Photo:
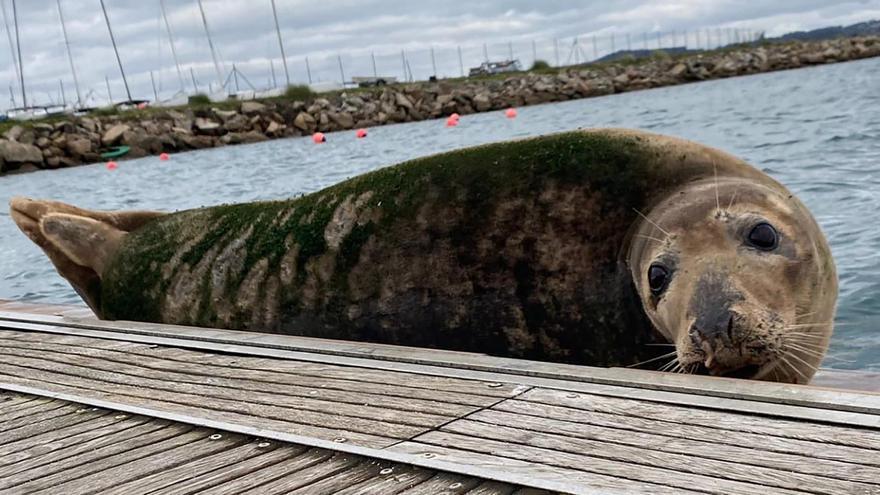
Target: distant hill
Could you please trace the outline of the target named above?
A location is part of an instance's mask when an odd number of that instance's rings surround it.
[[[846,26],[840,26],[820,28],[808,31],[800,31],[789,33],[770,40],[790,41],[797,40],[801,41],[814,40],[821,40],[842,37],[846,37],[872,35],[880,35],[880,20],[873,20]]]
[[[873,20],[846,26],[825,27],[807,31],[800,31],[788,33],[779,37],[763,38],[764,42],[807,41],[812,41],[855,36],[880,35],[880,20]],[[600,58],[595,62],[608,62],[628,58],[637,59],[651,56],[656,50],[620,50]],[[690,49],[683,47],[662,48],[662,51],[670,55],[677,55],[702,51],[695,49]]]

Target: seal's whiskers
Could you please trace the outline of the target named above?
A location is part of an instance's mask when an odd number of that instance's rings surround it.
[[[651,240],[662,243],[666,242],[665,241],[665,239],[661,239],[654,237],[641,234],[636,234],[637,237],[639,237]]]
[[[815,350],[806,348],[794,343],[790,342],[785,345],[796,351],[804,353],[818,358],[822,358],[823,354]]]
[[[664,229],[658,224],[649,218],[636,208],[632,209],[645,220],[665,234],[667,236],[672,236],[669,232]]]
[[[659,356],[637,363],[627,366],[627,368],[637,367],[637,366],[648,363],[667,358],[672,356],[676,354],[677,351],[672,351],[672,352]]]
[[[789,361],[787,360],[785,356],[780,356],[780,361],[793,371],[805,379],[806,383],[810,381],[810,378],[806,375]],[[791,353],[786,355],[791,356]]]

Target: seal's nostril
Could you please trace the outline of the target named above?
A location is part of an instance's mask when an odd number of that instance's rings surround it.
[[[734,320],[733,319],[733,315],[730,315],[728,322],[727,329],[727,334],[730,341],[733,341],[733,324]]]

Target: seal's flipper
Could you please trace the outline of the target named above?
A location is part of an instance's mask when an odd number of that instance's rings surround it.
[[[43,201],[17,197],[10,200],[10,212],[12,218],[23,232],[45,252],[61,275],[70,282],[78,293],[98,316],[102,316],[100,311],[101,275],[105,265],[113,255],[128,232],[135,230],[165,213],[146,211],[118,212],[91,211],[54,201]]]

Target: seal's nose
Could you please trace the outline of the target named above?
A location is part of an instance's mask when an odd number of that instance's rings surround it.
[[[704,339],[712,341],[718,338],[728,341],[733,341],[734,313],[725,307],[721,307],[716,310],[709,310],[699,314],[691,329]]]

